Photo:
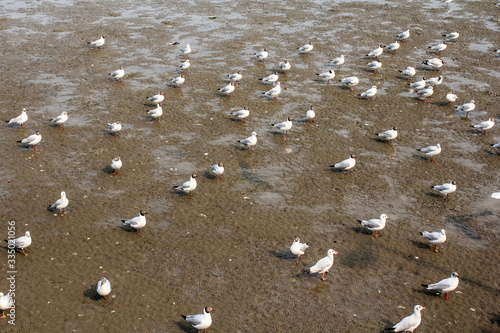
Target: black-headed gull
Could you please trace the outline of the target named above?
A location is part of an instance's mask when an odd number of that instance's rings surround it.
[[[119,172],[122,166],[122,162],[119,156],[113,159],[111,163],[111,167],[113,170],[113,175],[120,176]]]
[[[241,80],[243,76],[241,70],[238,71],[238,72],[231,74],[229,74],[227,75],[230,80],[235,82]]]
[[[315,115],[314,106],[311,106],[309,110],[307,110],[306,115],[306,123],[309,123],[310,121],[314,123],[315,121]]]
[[[443,80],[443,76],[438,76],[440,77],[435,77],[426,79],[426,84],[430,86],[436,86],[442,84]]]
[[[271,97],[275,100],[276,100],[278,95],[281,93],[281,89],[280,82],[277,82],[276,86],[275,86],[271,89],[266,92],[261,93],[266,96]]]
[[[124,77],[125,73],[125,72],[122,66],[121,65],[119,69],[114,71],[108,74],[112,76],[112,78],[118,80],[116,81],[121,81],[121,78]]]
[[[193,173],[188,181],[185,182],[181,185],[179,185],[173,186],[175,190],[187,193],[187,198],[190,199],[192,198],[192,194],[191,192],[195,190],[197,187],[197,183],[196,178],[198,178],[198,176],[194,173]]]
[[[99,49],[105,44],[105,40],[106,36],[102,35],[99,39],[89,42],[87,42],[87,44],[98,49]]]
[[[203,314],[189,315],[180,315],[187,321],[195,328],[199,331],[204,330],[204,331],[210,327],[212,323],[212,320],[210,312],[212,312],[216,310],[210,307],[205,307],[203,311]]]
[[[393,56],[396,52],[396,50],[400,48],[400,43],[398,41],[394,41],[396,42],[390,44],[386,46],[386,50],[387,50],[393,54]]]
[[[368,229],[372,231],[375,238],[376,238],[380,237],[377,231],[384,229],[386,224],[386,220],[390,218],[385,214],[381,214],[379,218],[378,219],[362,220],[357,220],[359,223]]]
[[[443,34],[442,36],[451,41],[453,41],[459,38],[460,34],[459,30],[454,32],[448,33],[447,34]]]
[[[187,69],[190,67],[191,63],[190,65],[190,60],[188,59],[184,60],[186,61],[181,62],[181,64],[177,67],[179,67],[181,71],[187,72]]]
[[[279,66],[280,70],[284,73],[291,69],[291,65],[289,61],[287,60],[285,60],[281,62],[280,61]]]
[[[5,314],[5,310],[12,308],[14,302],[12,298],[9,294],[4,295],[1,291],[0,293],[0,310],[2,310],[2,315],[0,318],[6,318]]]
[[[286,121],[280,123],[272,124],[270,125],[272,126],[279,130],[283,131],[284,135],[286,136],[288,131],[292,128],[293,124],[293,119],[292,117],[288,117]]]
[[[354,76],[350,77],[347,77],[340,80],[338,81],[345,85],[351,88],[350,89],[352,92],[354,89],[353,87],[357,85],[359,82],[359,81],[358,77]]]
[[[416,90],[420,90],[426,87],[426,78],[424,77],[423,76],[422,80],[414,82],[415,83],[410,83],[409,85],[412,89]]]
[[[456,183],[453,179],[450,183],[446,183],[444,184],[431,186],[431,188],[435,190],[440,192],[441,194],[445,195],[447,201],[448,199],[448,194],[455,192],[457,188],[456,185]]]
[[[279,77],[277,72],[274,73],[264,78],[258,80],[264,81],[262,82],[266,83],[273,83],[277,81]]]
[[[108,295],[110,294],[111,290],[111,285],[109,280],[108,280],[104,277],[102,277],[101,280],[98,281],[97,286],[97,293],[102,296],[105,297],[105,302],[108,302]]]
[[[235,84],[234,82],[230,82],[229,84],[219,89],[219,92],[223,94],[228,96],[229,99],[231,97],[231,93],[235,90]]]
[[[185,48],[181,49],[181,51],[185,56],[186,60],[188,57],[188,56],[192,51],[191,46],[190,48],[190,44],[186,44]]]
[[[321,73],[315,74],[317,75],[322,78],[322,79],[327,80],[327,84],[330,84],[330,80],[334,79],[335,75],[335,72],[333,70],[329,70],[329,71]]]
[[[121,220],[124,224],[133,228],[137,230],[137,234],[141,234],[143,232],[139,230],[144,227],[146,224],[146,218],[147,212],[143,210],[140,210],[139,215],[139,216],[126,220]]]
[[[246,118],[248,117],[250,112],[248,108],[246,106],[242,109],[231,113],[229,114],[238,117],[240,120],[241,118],[242,123],[246,123],[245,117]]]
[[[260,59],[263,63],[265,60],[269,55],[269,50],[265,48],[264,47],[263,51],[262,51],[255,53],[254,54],[259,61]]]
[[[58,211],[62,216],[68,213],[64,210],[67,206],[68,206],[69,202],[64,191],[62,191],[60,195],[60,198],[53,204],[48,206],[48,210],[53,211],[57,213]]]
[[[371,101],[373,96],[374,97],[377,93],[378,89],[377,90],[377,86],[373,86],[367,90],[359,95],[359,96],[364,98],[368,98],[369,101]]]
[[[407,40],[410,36],[410,29],[409,29],[405,31],[404,31],[401,33],[395,36],[398,38],[401,39],[402,42],[406,42]]]
[[[429,46],[428,48],[438,53],[438,55],[441,55],[443,50],[445,50],[447,47],[446,41],[441,43],[433,46]]]
[[[378,136],[379,137],[387,142],[387,143],[392,144],[392,140],[393,140],[398,136],[398,132],[396,126],[393,126],[392,129],[382,132],[377,134]]]
[[[322,275],[321,280],[325,281],[324,275],[325,273],[329,273],[329,269],[333,266],[334,260],[334,255],[339,253],[330,248],[327,253],[327,256],[321,259],[313,266],[306,270],[307,272],[312,273],[321,273]]]
[[[296,264],[302,259],[302,255],[304,255],[305,251],[309,246],[309,244],[307,243],[300,243],[300,239],[299,237],[295,237],[293,242],[290,248],[291,253],[297,256],[297,260],[293,263]]]
[[[19,141],[16,142],[20,143],[25,144],[29,146],[32,146],[35,151],[37,149],[36,144],[37,144],[41,141],[42,137],[39,131],[36,131],[36,133],[25,138]]]
[[[412,332],[420,325],[421,321],[421,310],[427,309],[426,308],[420,305],[415,305],[413,314],[404,318],[398,323],[391,328],[394,332]]]
[[[160,91],[159,93],[153,96],[149,97],[147,97],[148,100],[154,104],[157,104],[163,102],[165,97],[165,93]]]
[[[29,254],[25,253],[24,249],[30,246],[32,242],[32,239],[29,231],[26,231],[24,236],[19,237],[15,239],[9,240],[4,240],[6,241],[14,246],[14,248],[18,250],[26,256]]]
[[[486,130],[491,129],[495,124],[495,120],[494,118],[490,118],[486,121],[484,121],[476,125],[471,125],[471,127],[478,129],[482,131],[483,131],[484,135],[488,135],[487,134]]]
[[[313,48],[314,47],[312,42],[307,43],[309,44],[305,44],[305,45],[298,48],[299,52],[299,53],[306,54],[308,57]]]
[[[445,64],[443,60],[439,58],[432,58],[423,61],[423,64],[431,67],[436,70],[438,70]]]
[[[429,102],[428,98],[433,95],[435,87],[433,86],[427,86],[427,87],[423,89],[416,92],[418,98],[419,97],[424,97],[424,102]]]
[[[376,58],[377,62],[378,61],[378,57],[382,54],[385,47],[385,45],[381,44],[380,44],[378,48],[375,49],[366,55],[368,57]]]
[[[424,148],[418,149],[416,150],[426,154],[426,156],[430,157],[431,162],[435,162],[434,160],[434,156],[440,154],[441,152],[441,146],[439,143],[434,146],[429,146]]]
[[[467,103],[465,103],[462,105],[456,107],[456,111],[459,112],[464,112],[466,113],[466,117],[468,117],[468,113],[474,110],[476,106],[474,100],[472,100]]]
[[[428,290],[440,294],[444,293],[445,300],[449,300],[448,292],[450,292],[454,290],[458,287],[459,283],[459,274],[455,272],[453,272],[450,277],[442,280],[436,283],[428,285],[429,284],[422,284],[422,286],[426,288]]]
[[[447,105],[451,107],[458,98],[458,97],[455,93],[454,95],[451,91],[446,94],[446,100],[450,103]]]
[[[439,232],[432,232],[424,231],[420,233],[420,234],[430,242],[434,244],[434,252],[439,252],[439,249],[437,245],[440,244],[444,243],[446,240],[446,234],[444,229],[440,229],[442,230]]]
[[[252,147],[256,145],[257,141],[257,134],[256,132],[252,132],[251,136],[247,138],[240,140],[238,140],[238,142],[248,147],[248,151],[252,152]]]
[[[356,157],[354,154],[350,154],[350,157],[347,159],[333,165],[330,165],[329,167],[339,171],[346,171],[346,172],[354,167],[356,163]]]
[[[335,58],[331,60],[331,64],[337,67],[338,70],[345,62],[345,56],[343,54],[339,57]]]
[[[113,134],[114,135],[118,135],[122,128],[122,123],[121,125],[120,121],[116,121],[115,123],[108,123],[107,125],[109,129]]]
[[[60,127],[60,129],[64,129],[64,121],[65,123],[68,119],[68,113],[66,112],[61,113],[61,114],[54,118],[50,119],[50,121],[55,123],[59,125]]]
[[[157,107],[154,109],[150,110],[146,110],[146,111],[155,121],[159,121],[159,118],[162,116],[163,112],[162,108],[160,104],[157,104]]]
[[[172,84],[173,84],[181,89],[182,89],[182,85],[185,81],[186,77],[185,75],[181,75],[173,79],[171,79]]]
[[[416,73],[416,71],[414,67],[409,66],[405,68],[407,69],[401,70],[399,70],[400,73],[408,78],[408,80],[411,80],[412,78]]]
[[[369,63],[367,63],[367,66],[371,69],[372,69],[373,72],[375,72],[382,67],[382,63],[378,61],[374,60],[376,61],[373,61]]]
[[[10,125],[20,125],[20,129],[24,129],[24,125],[23,125],[28,119],[27,111],[24,107],[20,115],[16,117],[6,121]]]
[[[216,180],[218,181],[222,181],[222,174],[224,173],[225,167],[223,163],[222,162],[212,163],[211,168],[212,172],[216,175]]]

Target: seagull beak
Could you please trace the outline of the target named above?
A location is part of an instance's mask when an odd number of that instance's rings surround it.
[[[386,219],[390,219],[389,215],[388,217],[387,215]]]
[[[425,310],[426,308],[427,307],[422,307],[422,310]]]

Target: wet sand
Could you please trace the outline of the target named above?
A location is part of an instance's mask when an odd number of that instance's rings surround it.
[[[489,196],[499,190],[499,152],[489,145],[500,141],[498,127],[485,136],[469,126],[498,115],[500,58],[492,52],[499,47],[498,8],[490,1],[456,1],[448,5],[433,0],[421,1],[253,2],[176,2],[6,1],[0,4],[2,59],[0,107],[4,119],[13,118],[26,106],[30,118],[24,130],[1,125],[0,143],[4,153],[0,162],[2,203],[1,221],[7,236],[7,221],[15,220],[19,236],[29,229],[33,239],[27,257],[17,254],[16,327],[0,322],[2,332],[196,332],[179,315],[199,313],[206,305],[215,308],[211,332],[378,332],[413,312],[414,304],[424,305],[422,325],[415,332],[499,332],[499,203]],[[427,104],[416,99],[397,70],[415,65],[418,78],[444,75],[444,81]],[[393,43],[395,35],[409,28],[412,36],[393,56],[386,52],[380,57],[383,67],[377,74],[367,70],[365,55],[381,43]],[[441,34],[459,30],[462,36],[442,53],[445,66],[437,73],[420,64],[433,56],[426,48],[442,40]],[[437,282],[455,271],[462,276],[458,290],[450,294],[450,301],[424,294],[419,284]],[[271,74],[283,59],[289,59],[293,70],[279,78],[284,89],[277,101],[261,97],[270,87],[257,80]],[[339,252],[326,282],[301,272],[324,256],[330,247]],[[188,42],[194,50],[183,90],[168,85],[183,58],[179,50]],[[445,94],[451,90],[459,96],[458,105],[474,99],[478,108],[465,120],[446,105]],[[383,212],[392,218],[376,240],[355,221],[377,217]],[[144,112],[152,107],[145,97],[165,90],[164,114],[156,124]],[[148,222],[141,236],[121,227],[120,220],[137,216],[140,209],[146,209]],[[446,229],[448,240],[436,254],[418,233]],[[192,201],[173,191],[171,186],[185,182],[193,171],[200,176]],[[330,86],[313,74],[335,69],[328,61],[344,53],[347,60]],[[288,249],[296,235],[311,245],[300,265],[294,265]],[[225,76],[242,69],[244,76],[230,99],[219,95],[216,90],[226,85]],[[61,218],[45,210],[65,190],[69,199],[69,214]],[[352,152],[358,156],[356,168],[347,175],[330,170],[327,166],[347,159]],[[432,164],[414,149],[440,142],[444,150]],[[429,187],[455,179],[459,188],[447,201]],[[272,130],[269,124],[284,121],[288,115],[297,119],[287,139]],[[102,275],[112,282],[111,302],[105,303],[94,290]],[[36,152],[15,142],[40,130],[43,139]],[[392,146],[378,141],[374,134],[398,126],[399,136]],[[256,131],[260,137],[254,153],[250,154],[236,143]],[[248,105],[251,113],[246,124],[231,120],[229,113]],[[50,125],[48,120],[67,110],[70,116],[64,131]],[[224,181],[216,181],[208,168],[216,160],[225,163]],[[362,82],[352,92],[340,86],[338,79],[354,75]],[[116,155],[124,161],[120,177],[111,175],[109,165]],[[375,84],[380,92],[371,102],[355,97]],[[118,120],[125,126],[119,137],[108,134],[106,124]],[[85,44],[103,34],[108,37],[102,50],[93,50]],[[110,80],[108,73],[123,66],[127,73],[121,84]],[[301,123],[310,104],[315,106],[317,117],[315,124]],[[309,57],[297,54],[297,47],[312,41],[315,48]],[[268,47],[271,53],[265,63],[258,63],[252,54]],[[0,266],[5,277],[8,270],[6,252]]]

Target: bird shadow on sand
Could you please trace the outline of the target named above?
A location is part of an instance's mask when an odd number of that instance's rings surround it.
[[[291,251],[282,250],[278,251],[271,250],[267,251],[272,255],[279,259],[288,260],[296,259],[297,257],[290,252]]]
[[[101,171],[101,172],[107,174],[111,174],[109,175],[113,174],[114,170],[110,165],[106,165]]]
[[[199,332],[197,329],[193,328],[190,324],[185,321],[173,321],[173,323],[179,327],[182,331],[189,333],[195,333]]]
[[[423,249],[432,249],[431,245],[430,245],[427,243],[426,243],[419,241],[409,239],[409,240],[413,245]]]
[[[482,150],[486,153],[488,153],[492,155],[500,155],[500,152],[495,151],[486,149]]]
[[[413,292],[424,295],[436,297],[441,296],[441,293],[439,292],[434,291],[425,289],[426,288],[422,286],[422,288],[416,289],[417,288],[412,288]]]
[[[412,154],[412,158],[419,160],[428,161],[429,159],[424,156],[414,154],[413,156]]]
[[[278,136],[282,136],[286,138],[286,136],[282,131],[272,130],[268,130],[267,132],[273,135]]]
[[[107,136],[116,137],[114,136],[119,137],[119,133],[118,135],[116,135],[112,132],[108,130],[102,130],[103,135]]]
[[[206,170],[205,170],[203,174],[203,177],[207,179],[214,180],[216,180],[217,177],[212,173]]]
[[[372,234],[374,233],[369,230],[363,227],[352,227],[352,230],[357,233],[368,235],[374,235]]]
[[[94,301],[98,301],[102,299],[103,297],[97,293],[97,284],[94,284],[88,289],[84,291],[84,296]]]
[[[380,321],[382,321],[386,327],[380,330],[379,333],[386,333],[392,329],[392,328],[395,324],[392,322],[386,319],[384,319]]]
[[[500,314],[496,313],[490,313],[491,319],[490,318],[490,323],[494,325],[500,326]]]
[[[442,199],[444,200],[446,199],[443,199],[443,195],[440,194],[436,192],[426,192],[427,195],[431,197],[436,198]]]
[[[371,139],[377,142],[386,144],[388,146],[392,146],[391,142],[390,144],[391,141],[388,141],[378,137],[373,138]],[[376,133],[375,135],[377,135]]]
[[[242,120],[236,117],[237,118],[233,118],[236,116],[229,116],[225,118],[227,118],[227,119],[232,121],[236,123],[243,123]]]

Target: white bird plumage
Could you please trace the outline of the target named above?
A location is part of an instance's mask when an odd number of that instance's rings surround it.
[[[230,80],[235,82],[241,80],[243,76],[241,72],[242,72],[241,70],[237,72],[232,74],[226,75],[228,76]]]
[[[26,248],[30,246],[32,242],[32,237],[31,239],[30,231],[26,231],[24,236],[19,237],[12,240],[6,240],[9,244],[13,244],[15,249],[17,249],[26,256],[28,256],[27,255],[24,250]]]
[[[310,43],[303,45],[304,46],[298,48],[299,52],[300,53],[309,55],[313,48],[314,47],[312,42],[308,42]]]
[[[311,106],[309,110],[306,111],[306,122],[309,123],[310,121],[315,122],[315,115],[314,106]]]
[[[345,62],[345,55],[343,54],[339,57],[335,58],[331,60],[331,64],[337,67],[337,69],[341,67]]]
[[[271,97],[273,97],[274,100],[276,100],[278,95],[281,93],[281,89],[280,82],[277,82],[275,86],[266,92],[262,93],[263,94],[266,96]]]
[[[182,71],[187,72],[187,69],[191,66],[190,61],[189,59],[184,60],[186,61],[181,62],[181,65],[180,63],[179,67],[181,70]]]
[[[432,58],[430,59],[424,60],[422,63],[433,68],[434,69],[438,70],[445,64],[443,60],[439,58]]]
[[[415,67],[409,66],[405,68],[407,69],[401,70],[399,70],[400,73],[405,76],[408,77],[409,80],[413,79],[412,78],[416,73]]]
[[[310,267],[307,271],[310,273],[321,273],[322,275],[321,279],[325,281],[324,274],[330,271],[328,270],[333,266],[334,260],[334,255],[338,253],[332,249],[328,249],[327,256],[319,260],[314,266]]]
[[[120,176],[119,172],[122,166],[122,162],[119,156],[118,156],[114,158],[113,157],[111,164],[111,168],[113,169],[113,173],[111,174],[115,175]]]
[[[432,146],[424,147],[426,148],[416,149],[419,151],[426,154],[426,156],[430,157],[431,158],[431,162],[434,162],[434,156],[435,156],[441,153],[441,147],[440,143],[435,144],[437,145]]]
[[[350,89],[352,92],[354,89],[353,87],[360,83],[358,77],[354,76],[350,77],[347,77],[340,80],[338,81],[345,85],[351,88]]]
[[[139,216],[126,220],[121,220],[123,224],[124,224],[133,228],[137,230],[137,234],[143,233],[139,230],[142,228],[146,225],[146,218],[147,212],[143,210],[140,210],[139,215]]]
[[[55,123],[59,125],[61,129],[64,129],[64,124],[68,119],[68,113],[66,112],[64,112],[62,113],[56,117],[52,119],[50,119],[50,121]]]
[[[443,76],[437,76],[439,77],[435,77],[426,79],[426,84],[430,86],[435,86],[440,85],[443,81]]]
[[[376,95],[378,91],[377,86],[373,86],[367,90],[359,95],[361,97],[365,97],[369,99],[369,100]]]
[[[351,169],[356,165],[356,156],[353,154],[351,154],[349,158],[342,161],[333,165],[330,165],[330,169],[331,168],[341,171],[346,171],[346,172]]]
[[[283,131],[285,135],[286,135],[288,131],[292,128],[293,124],[293,118],[291,117],[287,117],[287,120],[283,122],[274,124],[271,124],[271,127],[272,126],[279,130]]]
[[[453,41],[459,38],[460,34],[460,32],[458,31],[454,32],[448,33],[446,34],[441,35],[449,40]]]
[[[386,49],[390,51],[393,54],[395,54],[397,49],[401,48],[400,47],[400,43],[398,41],[394,41],[396,42],[390,44],[386,46]]]
[[[428,86],[424,88],[424,89],[416,91],[417,97],[424,97],[424,102],[428,102],[428,98],[433,95],[434,91],[434,86]]]
[[[472,127],[480,130],[483,131],[484,135],[488,135],[487,134],[486,130],[491,129],[495,124],[495,120],[494,118],[490,118],[486,121],[484,121],[478,124],[470,126]]]
[[[20,125],[20,128],[23,129],[24,127],[24,125],[23,125],[28,119],[27,111],[24,107],[20,115],[16,117],[6,121],[10,125]]]
[[[186,44],[185,48],[181,49],[181,51],[185,56],[187,60],[188,55],[192,52],[192,50],[190,46],[190,44]]]
[[[330,84],[330,80],[334,79],[335,77],[335,72],[333,70],[329,70],[329,71],[317,74],[315,75],[317,75],[322,78],[322,79],[327,80],[327,84]]]
[[[376,58],[377,62],[378,61],[378,57],[382,54],[385,47],[385,45],[381,44],[380,44],[378,48],[375,49],[366,55],[368,57]]]
[[[5,296],[1,291],[0,293],[0,310],[2,310],[2,314],[1,318],[6,318],[5,314],[5,310],[9,309],[14,303],[13,299],[12,298],[9,294],[5,294]]]
[[[458,97],[455,93],[454,95],[451,91],[446,94],[446,100],[450,103],[447,105],[451,107],[453,104],[458,98]]]
[[[37,149],[36,144],[37,144],[41,141],[42,137],[39,131],[36,131],[36,133],[25,138],[19,141],[16,142],[24,144],[31,146],[36,150]]]
[[[182,315],[183,318],[187,321],[195,328],[199,330],[204,330],[210,327],[212,323],[212,320],[210,312],[212,312],[216,310],[214,309],[209,307],[205,307],[203,311],[203,314],[189,315]]]
[[[415,305],[413,314],[404,318],[400,322],[393,326],[394,333],[395,332],[412,332],[420,325],[421,321],[421,310],[426,309],[426,308],[420,305]]]
[[[106,36],[101,36],[100,38],[91,42],[87,42],[87,44],[93,46],[91,47],[95,47],[99,49],[105,44],[105,40]]]
[[[165,93],[160,91],[159,93],[150,97],[147,97],[148,100],[154,104],[157,104],[163,102],[165,97]]]
[[[279,63],[279,67],[282,72],[285,72],[291,69],[291,65],[289,61],[287,60],[285,60]]]
[[[196,178],[198,178],[198,176],[194,173],[193,173],[188,181],[185,182],[181,185],[174,186],[175,190],[187,193],[189,199],[193,198],[191,192],[195,190],[197,187],[197,183]]]
[[[468,102],[456,107],[456,111],[459,112],[464,112],[466,113],[466,117],[468,117],[468,113],[474,110],[476,106],[474,100],[472,100]]]
[[[304,255],[305,251],[309,246],[309,244],[307,243],[300,243],[300,239],[299,237],[295,237],[293,242],[290,248],[291,253],[297,256],[297,260],[293,263],[295,264],[302,259],[302,255]]]
[[[384,229],[386,224],[386,220],[390,218],[385,214],[381,214],[379,218],[378,219],[362,220],[357,220],[359,223],[368,229],[374,232],[374,236],[375,238],[379,237],[379,235],[377,231]]]
[[[159,121],[159,117],[162,116],[163,112],[163,110],[160,104],[157,104],[157,107],[154,109],[150,110],[146,110],[146,111],[154,120]]]
[[[422,284],[422,286],[429,290],[440,294],[444,292],[445,299],[449,300],[448,293],[454,290],[458,287],[459,283],[459,274],[455,272],[453,272],[450,277],[439,281],[439,282],[432,284],[426,285],[428,284]]]
[[[211,165],[211,169],[214,174],[216,175],[216,179],[217,181],[221,181],[222,179],[222,174],[224,173],[225,167],[223,163],[221,162],[216,162]]]
[[[223,94],[228,96],[228,98],[232,97],[230,95],[235,89],[235,84],[234,82],[230,82],[230,83],[222,88],[219,89],[219,91]]]
[[[115,135],[119,134],[122,128],[122,123],[121,125],[120,121],[116,121],[115,123],[108,123],[107,125],[110,131]]]
[[[125,72],[122,66],[121,65],[119,69],[114,71],[108,74],[113,78],[117,80],[117,81],[121,81],[121,78],[124,77],[125,73]]]
[[[421,232],[421,236],[422,236],[435,245],[434,250],[436,253],[439,250],[437,245],[445,242],[447,238],[446,235],[445,229],[441,229],[441,231],[439,232],[431,232],[425,231]]]
[[[266,83],[273,83],[277,81],[279,77],[277,72],[274,73],[264,78],[258,80],[264,81],[262,82]]]
[[[109,280],[108,280],[104,277],[102,277],[101,280],[98,281],[96,291],[97,289],[97,293],[102,296],[105,297],[105,301],[108,302],[108,295],[110,294],[111,290],[111,284]]]
[[[61,214],[61,216],[66,214],[67,212],[63,210],[68,206],[69,202],[64,191],[62,191],[60,195],[60,198],[53,204],[48,207],[48,209],[56,212],[60,212]]]
[[[257,134],[256,132],[252,132],[250,137],[240,140],[238,142],[246,146],[247,146],[248,150],[251,151],[253,146],[255,146],[257,143]]]
[[[431,51],[435,51],[439,54],[437,55],[441,55],[442,51],[443,51],[447,48],[447,44],[444,42],[440,42],[442,43],[433,46],[429,46],[429,49],[433,50]]]
[[[447,201],[448,199],[448,194],[455,192],[457,188],[456,186],[456,182],[453,180],[449,183],[443,183],[445,184],[431,186],[431,188],[435,190],[440,192],[441,194],[445,195]]]
[[[406,29],[408,30],[402,32],[396,36],[397,38],[401,39],[402,42],[406,42],[407,40],[410,36],[410,29]]]
[[[409,85],[412,89],[416,90],[420,90],[426,87],[426,78],[424,77],[423,76],[422,80],[414,82],[415,83],[410,83]]]
[[[391,140],[395,140],[398,135],[398,132],[396,126],[392,126],[394,127],[391,129],[377,134],[378,136],[389,143],[391,143]]]
[[[176,87],[177,86],[182,89],[182,85],[185,81],[186,76],[185,75],[181,75],[173,79],[171,79],[172,85],[173,83]]]
[[[231,113],[229,114],[237,117],[242,120],[242,123],[246,123],[245,117],[246,118],[248,117],[250,112],[248,108],[246,106],[242,109]]]
[[[269,50],[265,48],[261,51],[253,54],[257,57],[257,59],[262,61],[263,63],[265,60],[269,55]]]

